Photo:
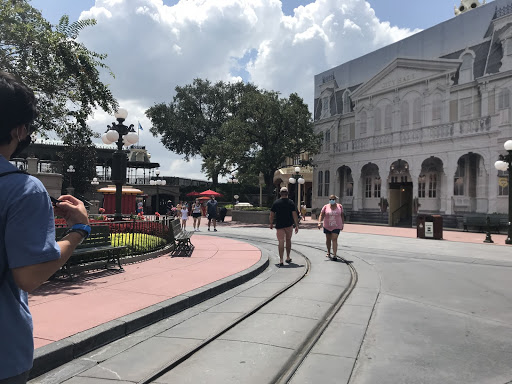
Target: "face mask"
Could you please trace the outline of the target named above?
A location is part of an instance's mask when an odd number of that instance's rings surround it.
[[[330,201],[329,199],[329,203],[332,205],[333,205],[337,202],[336,201],[331,199]]]
[[[19,142],[15,150],[11,156],[11,158],[14,158],[20,154],[25,149],[31,144],[31,135],[27,133],[27,137],[23,140],[19,140]]]

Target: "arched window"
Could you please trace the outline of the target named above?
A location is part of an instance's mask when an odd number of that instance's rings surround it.
[[[420,97],[418,97],[414,100],[413,105],[413,124],[417,125],[422,123],[422,101]]]
[[[325,182],[324,187],[324,196],[329,196],[329,192],[330,176],[330,171],[325,171],[325,175],[324,178]]]
[[[381,131],[382,122],[381,119],[381,109],[378,107],[376,107],[374,111],[375,132],[376,133],[380,133]]]
[[[392,126],[392,107],[389,103],[385,108],[384,119],[384,130],[388,130],[387,131],[391,130]]]
[[[473,81],[473,65],[474,59],[472,54],[468,52],[462,56],[462,63],[459,72],[459,84],[461,84]]]
[[[343,97],[343,114],[349,113],[352,111],[351,104],[351,100],[350,95],[348,90],[344,92]]]
[[[321,171],[319,171],[318,176],[318,189],[317,194],[319,197],[323,196],[323,192],[322,194],[323,188],[323,172]]]
[[[360,134],[362,135],[366,135],[367,133],[367,114],[364,110],[360,115]]]
[[[432,110],[432,120],[440,120],[441,118],[441,109],[442,97],[440,94],[436,93],[433,97]]]
[[[401,126],[405,128],[409,125],[409,104],[406,100],[402,102],[401,107]]]

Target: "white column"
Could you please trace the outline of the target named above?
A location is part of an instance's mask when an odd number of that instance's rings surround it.
[[[361,181],[361,172],[360,167],[361,166],[357,165],[357,169],[352,169],[352,175],[354,183],[353,198],[353,211],[359,211],[362,206],[362,194]]]
[[[486,161],[487,167],[488,181],[487,185],[488,185],[487,195],[488,199],[488,213],[493,213],[498,211],[497,207],[498,185],[498,176],[497,178],[498,171],[493,164],[498,160],[498,153],[494,153],[494,151],[491,151],[491,157],[490,161]],[[509,185],[509,194],[511,189]],[[493,159],[497,159],[494,162]]]
[[[449,215],[453,214],[453,202],[454,182],[454,178],[457,167],[457,162],[458,156],[455,157],[455,160],[453,160],[453,156],[449,156],[449,163],[444,165],[445,174],[445,178],[446,182],[442,186],[442,201],[444,201],[445,214],[449,214]]]

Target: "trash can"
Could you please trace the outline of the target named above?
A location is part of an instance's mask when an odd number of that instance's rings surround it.
[[[417,238],[443,239],[443,219],[441,215],[418,215],[416,220],[417,224]]]
[[[417,227],[417,238],[425,238],[425,223],[426,215],[417,215],[416,221]]]

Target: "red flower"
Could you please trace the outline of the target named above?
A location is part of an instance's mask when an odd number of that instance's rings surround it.
[[[104,208],[99,208],[99,213],[102,214],[106,211],[105,210]]]
[[[155,216],[159,217],[160,216],[159,212],[155,212]]]

